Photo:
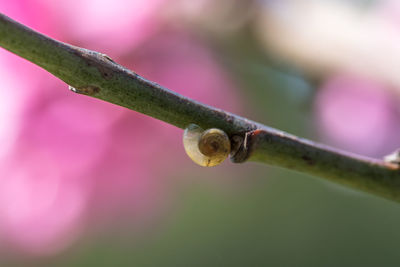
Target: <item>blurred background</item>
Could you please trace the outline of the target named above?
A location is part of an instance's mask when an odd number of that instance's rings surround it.
[[[0,266],[397,266],[400,259],[397,246],[400,241],[400,206],[396,203],[343,188],[310,176],[274,167],[249,163],[236,165],[226,161],[222,166],[211,168],[197,167],[185,154],[182,143],[182,130],[135,112],[68,91],[68,86],[29,62],[1,49],[0,54]],[[0,12],[58,40],[104,53],[141,75],[186,96],[294,134],[367,156],[382,158],[400,146],[400,2],[395,0],[219,0],[112,0],[1,0]]]

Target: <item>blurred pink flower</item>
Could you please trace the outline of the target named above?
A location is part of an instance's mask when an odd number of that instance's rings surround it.
[[[396,105],[382,85],[374,81],[364,78],[357,77],[349,75],[339,75],[328,79],[320,89],[316,97],[316,106],[315,104],[316,117],[320,132],[324,141],[338,147],[362,154],[381,157],[400,146],[400,141],[398,134],[400,127],[398,110],[395,109]]]
[[[0,85],[4,90],[0,90],[0,139],[2,143],[0,150],[0,237],[3,249],[13,248],[24,252],[39,255],[56,253],[72,243],[88,228],[102,227],[121,218],[139,226],[160,212],[168,196],[165,178],[179,160],[170,156],[179,150],[182,131],[166,124],[118,106],[69,92],[67,85],[35,66],[1,49],[0,54]],[[237,98],[227,75],[216,62],[207,46],[186,33],[172,31],[167,34],[158,34],[157,11],[166,0],[140,1],[81,1],[19,0],[0,4],[0,11],[37,29],[68,42],[76,40],[89,49],[99,49],[141,74],[173,90],[209,104],[233,111],[238,107]]]

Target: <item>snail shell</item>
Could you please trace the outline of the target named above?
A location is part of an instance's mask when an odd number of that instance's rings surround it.
[[[231,146],[229,138],[225,132],[219,129],[213,128],[204,131],[202,128],[195,124],[191,124],[184,130],[183,141],[184,147],[187,154],[194,162],[201,166],[205,166],[210,167],[215,166],[223,162],[229,155],[231,150]]]

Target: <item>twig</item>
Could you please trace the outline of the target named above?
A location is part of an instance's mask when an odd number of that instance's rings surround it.
[[[36,64],[62,80],[72,87],[74,92],[98,98],[142,113],[174,125],[180,128],[184,128],[191,123],[195,123],[205,129],[213,127],[219,128],[225,131],[234,143],[234,147],[239,147],[236,152],[231,158],[232,162],[258,161],[299,171],[331,180],[341,184],[393,200],[400,201],[400,170],[398,165],[356,155],[333,149],[326,146],[302,139],[224,111],[200,103],[180,95],[144,78],[114,62],[106,55],[60,42],[43,35],[16,22],[4,15],[0,14],[0,46]]]

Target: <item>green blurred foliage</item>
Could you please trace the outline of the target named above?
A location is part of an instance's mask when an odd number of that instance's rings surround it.
[[[264,176],[263,180],[252,177],[245,178],[258,180],[250,190],[226,196],[222,195],[220,191],[200,183],[185,189],[179,200],[181,207],[166,220],[151,240],[144,237],[130,242],[122,242],[113,235],[108,235],[102,240],[94,240],[79,253],[64,261],[64,266],[396,266],[400,257],[396,244],[400,236],[395,230],[400,218],[397,204],[383,200],[340,190],[323,184],[312,178],[278,169],[271,170],[267,175],[263,175],[262,168],[252,175]]]

